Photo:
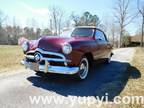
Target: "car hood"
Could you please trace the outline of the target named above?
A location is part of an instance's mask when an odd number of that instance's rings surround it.
[[[87,40],[87,38],[79,37],[67,37],[53,36],[46,36],[42,37],[39,41],[38,48],[40,48],[44,50],[51,51],[60,51],[62,47],[65,43],[72,43],[76,41],[83,41]]]

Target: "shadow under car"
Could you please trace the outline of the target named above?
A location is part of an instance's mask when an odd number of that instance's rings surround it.
[[[111,63],[107,65],[105,64],[94,64],[94,65],[91,72],[86,79],[82,81],[78,81],[73,77],[65,75],[56,75],[51,74],[44,78],[43,77],[35,76],[31,76],[27,78],[29,81],[33,83],[33,86],[39,87],[44,89],[52,91],[64,96],[69,96],[67,95],[76,96],[97,96],[102,97],[100,96],[105,96],[105,93],[108,93],[109,99],[110,100],[112,100],[115,96],[119,95],[126,85],[129,78],[137,78],[141,77],[139,70],[132,66],[128,63],[120,62],[116,61],[112,61]]]

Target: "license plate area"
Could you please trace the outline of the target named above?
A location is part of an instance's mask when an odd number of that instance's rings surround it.
[[[39,64],[38,63],[34,63],[28,62],[27,65],[27,67],[31,69],[32,70],[39,71]]]

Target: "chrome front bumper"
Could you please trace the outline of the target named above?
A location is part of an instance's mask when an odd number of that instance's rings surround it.
[[[79,71],[79,67],[71,67],[67,66],[67,62],[71,62],[68,60],[67,61],[65,57],[64,56],[64,55],[57,53],[55,53],[44,51],[40,49],[36,49],[34,52],[34,53],[38,51],[39,52],[43,54],[48,54],[46,53],[51,54],[52,54],[62,57],[62,59],[57,58],[59,59],[53,58],[48,58],[42,57],[42,60],[46,61],[45,62],[45,64],[41,65],[43,64],[39,64],[39,62],[33,62],[35,63],[29,62],[28,63],[25,59],[21,61],[21,64],[25,65],[25,67],[31,69],[31,70],[40,71],[46,73],[51,73],[66,74],[74,74],[78,72]],[[52,61],[57,62],[64,62],[64,66],[56,66],[50,65],[51,60]],[[27,56],[26,54],[27,59],[28,57],[33,60],[34,60],[34,57],[32,56]]]

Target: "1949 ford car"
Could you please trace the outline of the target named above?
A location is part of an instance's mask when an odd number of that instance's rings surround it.
[[[78,78],[82,80],[86,78],[89,72],[92,65],[93,61],[98,60],[105,60],[106,63],[110,63],[112,55],[112,47],[110,43],[108,41],[103,31],[94,27],[76,27],[73,31],[71,35],[71,37],[67,37],[49,36],[44,36],[37,40],[30,40],[24,41],[21,45],[25,55],[25,58],[20,62],[27,68],[29,68],[37,72],[37,73],[42,72],[43,72],[44,74],[49,73],[68,74],[77,76]]]

